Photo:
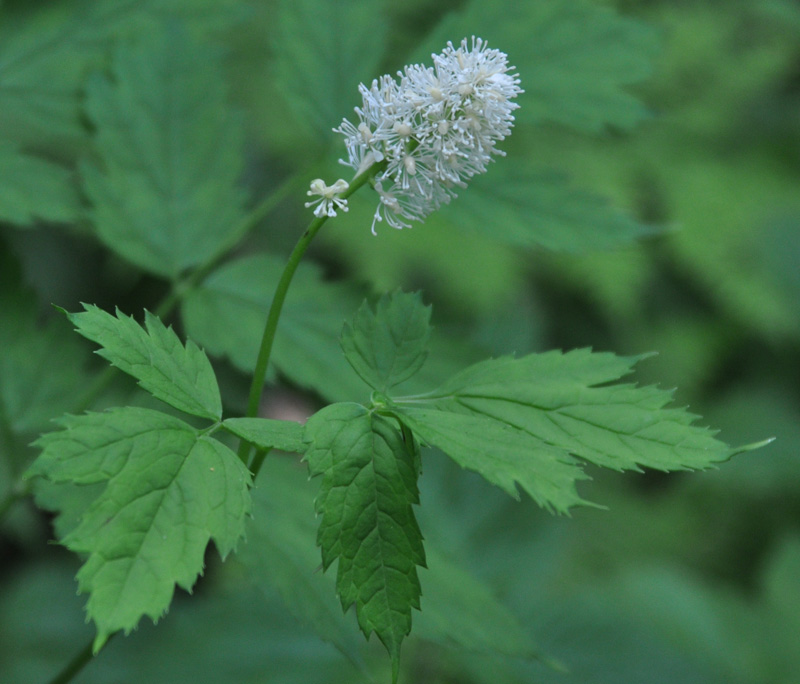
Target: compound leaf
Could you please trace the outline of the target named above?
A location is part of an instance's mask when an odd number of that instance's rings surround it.
[[[0,141],[0,220],[24,226],[33,224],[38,219],[59,222],[72,222],[78,217],[78,204],[76,192],[72,185],[69,171],[55,164],[21,152],[15,146]]]
[[[28,472],[54,481],[81,484],[108,482],[104,490],[86,509],[78,526],[62,540],[70,550],[89,555],[78,574],[80,592],[90,593],[86,611],[98,628],[94,646],[97,651],[116,630],[131,631],[144,614],[156,620],[168,609],[176,584],[189,591],[202,570],[204,551],[211,538],[224,558],[243,536],[245,519],[250,510],[249,473],[232,451],[178,419],[156,411],[131,407],[61,419],[62,430],[44,435],[36,443],[44,450]]]
[[[515,498],[519,498],[517,482],[538,504],[564,513],[572,506],[584,503],[575,489],[575,481],[586,478],[577,462],[564,450],[554,447],[515,427],[480,415],[464,413],[438,405],[430,409],[407,406],[395,407],[400,419],[426,444],[440,449],[463,467],[476,472]]]
[[[102,346],[97,353],[105,358],[113,365],[136,378],[141,386],[160,400],[184,412],[213,420],[219,420],[222,412],[221,399],[215,375],[210,363],[204,352],[190,340],[184,346],[172,328],[166,328],[157,316],[145,311],[145,327],[140,326],[133,318],[122,314],[118,309],[115,317],[92,305],[84,305],[85,312],[67,315],[80,334]]]
[[[304,453],[308,447],[304,440],[304,426],[295,422],[283,420],[260,418],[229,418],[222,423],[222,427],[241,438],[261,449],[278,449],[282,451],[297,453]]]
[[[374,389],[382,392],[406,380],[417,372],[426,360],[431,331],[430,322],[431,308],[423,305],[419,294],[409,294],[398,291],[390,295],[384,295],[377,303],[374,312],[365,300],[352,321],[345,324],[341,338],[341,345],[350,364],[363,380]]]
[[[715,438],[712,429],[693,425],[697,417],[683,409],[665,408],[673,394],[657,388],[610,383],[627,374],[639,358],[627,358],[583,349],[565,353],[555,351],[518,358],[508,357],[481,362],[463,370],[430,395],[397,405],[398,415],[417,435],[512,494],[515,479],[538,501],[562,510],[579,501],[571,487],[580,472],[570,454],[596,465],[619,470],[640,470],[640,465],[665,471],[708,468],[740,451],[754,448],[762,444],[733,449]]]
[[[407,445],[396,426],[388,419],[372,413],[358,404],[333,404],[314,415],[307,424],[306,437],[310,445],[306,457],[311,474],[323,476],[316,507],[321,516],[318,538],[325,570],[338,558],[337,589],[344,610],[355,604],[359,626],[366,637],[375,631],[391,656],[395,681],[397,675],[401,642],[411,629],[411,610],[420,606],[420,586],[416,565],[425,565],[422,537],[411,506],[418,501],[418,466],[413,445]]]
[[[102,167],[85,164],[82,170],[85,190],[93,206],[92,218],[99,236],[113,250],[145,270],[174,279],[184,270],[203,262],[221,248],[242,219],[244,192],[236,185],[242,171],[243,129],[226,102],[226,91],[216,51],[194,41],[175,25],[166,30],[145,32],[138,40],[119,45],[113,61],[113,80],[97,75],[88,84],[87,112],[97,129],[95,141]]]

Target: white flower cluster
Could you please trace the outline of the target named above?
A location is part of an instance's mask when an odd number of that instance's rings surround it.
[[[335,217],[337,209],[348,212],[347,200],[338,196],[349,188],[349,184],[342,179],[339,179],[332,185],[328,187],[322,179],[314,179],[310,185],[310,190],[305,193],[309,196],[319,195],[319,198],[305,203],[305,207],[309,208],[315,205],[314,215],[318,217],[325,215],[329,217]]]
[[[513,112],[520,106],[512,101],[521,92],[518,74],[513,74],[505,53],[489,48],[483,39],[473,37],[470,46],[465,38],[457,49],[450,42],[442,53],[433,57],[434,66],[410,65],[398,74],[399,82],[387,74],[374,81],[370,87],[360,84],[363,105],[354,109],[360,121],[357,126],[345,119],[335,131],[344,135],[348,156],[342,163],[362,173],[376,163],[385,162],[374,178],[374,187],[381,198],[371,227],[374,235],[376,222],[385,221],[394,228],[410,227],[406,220],[421,221],[456,195],[454,187],[465,187],[468,179],[484,171],[493,154],[504,155],[495,144],[510,134],[514,119]]]

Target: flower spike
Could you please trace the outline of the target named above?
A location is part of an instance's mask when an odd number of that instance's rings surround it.
[[[339,161],[361,173],[377,162],[384,165],[372,180],[380,202],[374,215],[372,230],[374,235],[376,223],[384,221],[393,228],[411,227],[408,221],[424,221],[428,215],[457,196],[454,188],[465,187],[470,177],[484,172],[493,155],[504,155],[495,145],[510,134],[514,119],[513,112],[520,106],[513,101],[521,92],[518,75],[513,74],[505,53],[492,49],[480,38],[473,37],[470,44],[465,38],[457,48],[450,42],[441,54],[432,56],[434,66],[410,65],[397,74],[397,80],[386,74],[369,85],[359,84],[363,106],[354,108],[359,120],[357,126],[346,119],[334,131],[343,134],[348,157]]]

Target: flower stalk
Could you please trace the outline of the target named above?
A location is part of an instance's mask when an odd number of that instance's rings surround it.
[[[301,260],[317,233],[331,215],[326,210],[312,220],[291,252],[277,285],[267,317],[249,393],[246,417],[257,417],[259,406],[278,323],[286,297],[294,275]],[[371,179],[373,175],[382,168],[382,164],[375,164],[365,172],[357,175],[337,197],[341,200],[346,200],[357,190]],[[250,450],[248,444],[243,441],[240,446],[238,454],[241,460],[247,464]]]
[[[440,55],[432,55],[434,66],[410,65],[398,73],[399,81],[387,74],[373,81],[370,88],[361,83],[362,106],[354,108],[359,120],[358,126],[345,119],[335,131],[344,135],[348,159],[339,160],[356,171],[350,184],[341,179],[329,186],[321,179],[313,180],[307,195],[318,197],[304,204],[308,208],[314,207],[314,218],[292,251],[276,288],[265,325],[248,398],[247,418],[257,415],[278,322],[289,287],[300,261],[322,225],[339,211],[347,211],[347,198],[368,181],[377,192],[380,201],[373,217],[372,231],[374,235],[376,223],[384,221],[393,228],[410,227],[409,220],[422,221],[431,213],[457,195],[454,188],[465,187],[472,176],[484,172],[493,155],[504,155],[495,145],[510,134],[517,105],[513,100],[522,90],[505,53],[490,48],[482,39],[473,37],[470,43],[465,38],[457,49],[451,42]],[[238,456],[248,464],[250,448],[243,440]]]

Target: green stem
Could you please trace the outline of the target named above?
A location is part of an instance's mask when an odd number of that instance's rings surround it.
[[[258,449],[255,454],[249,468],[251,472],[254,480],[256,478],[262,466],[269,451],[269,449]]]
[[[277,285],[267,317],[248,398],[246,417],[253,417],[257,415],[275,335],[285,299],[292,280],[298,266],[309,245],[328,217],[324,215],[313,219],[300,238],[291,253]],[[371,179],[380,168],[382,164],[376,164],[354,178],[346,191],[341,194],[342,199],[346,199]],[[242,439],[238,453],[241,460],[247,465],[250,445]]]
[[[66,684],[72,680],[91,660],[98,655],[119,632],[115,632],[108,636],[96,652],[93,649],[93,642],[89,642],[62,670],[56,677],[50,680],[49,684]]]
[[[246,417],[255,417],[257,414],[275,334],[282,309],[291,281],[302,258],[316,234],[329,217],[324,215],[313,220],[303,234],[291,253],[276,288],[266,321],[264,330],[248,397]],[[246,464],[248,459],[249,449],[249,444],[242,440],[238,453],[242,461]]]
[[[72,680],[93,658],[92,642],[82,649],[65,667],[57,676],[50,681],[50,684],[66,684]]]

